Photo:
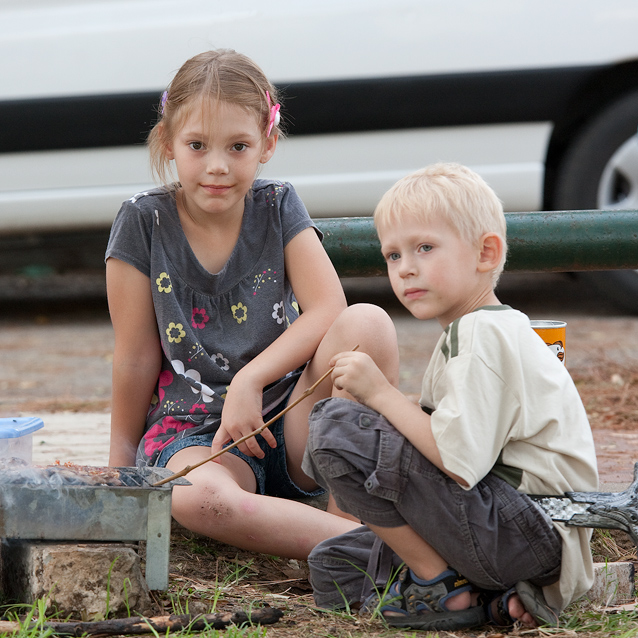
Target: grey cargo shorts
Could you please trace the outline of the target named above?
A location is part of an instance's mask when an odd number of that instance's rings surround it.
[[[346,399],[332,398],[317,402],[309,417],[310,430],[303,466],[304,471],[332,493],[338,506],[363,521],[380,527],[409,526],[431,545],[447,563],[478,587],[489,590],[505,590],[523,579],[541,586],[549,585],[559,579],[562,544],[560,537],[549,519],[527,497],[496,476],[489,474],[473,488],[465,490],[421,455],[384,417],[367,407]],[[386,551],[365,526],[341,536],[321,542],[310,554],[309,563],[316,604],[326,607],[343,607],[344,595],[350,604],[357,602],[368,589],[366,582],[378,576],[366,573],[381,560],[375,553]],[[395,566],[402,562],[395,555],[390,561]]]

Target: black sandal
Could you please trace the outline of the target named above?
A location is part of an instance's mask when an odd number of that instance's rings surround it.
[[[397,581],[391,584],[387,592],[378,603],[378,611],[389,626],[422,630],[445,630],[450,631],[482,626],[487,620],[485,607],[479,605],[462,610],[448,610],[445,603],[452,597],[463,592],[472,590],[472,586],[466,579],[451,568],[430,581],[417,578],[410,569],[406,568]],[[370,600],[365,606],[370,609]]]
[[[526,581],[520,581],[516,586],[495,596],[484,605],[486,614],[489,624],[505,628],[513,626],[516,620],[511,617],[509,613],[508,603],[512,595],[518,594],[522,604],[526,611],[531,614],[539,625],[546,625],[557,627],[559,616],[557,612],[547,604],[541,588]]]

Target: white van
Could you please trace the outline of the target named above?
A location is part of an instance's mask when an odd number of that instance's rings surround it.
[[[235,3],[203,0],[0,0],[0,234],[108,228],[123,199],[152,185],[143,141],[156,116],[158,98],[180,64],[193,54],[210,48],[231,47],[251,56],[285,93],[283,112],[290,133],[262,174],[292,181],[314,217],[370,215],[382,192],[404,174],[437,160],[457,161],[473,167],[493,186],[509,211],[638,207],[638,2],[634,0],[326,0],[239,0]],[[638,273],[627,271],[605,274],[638,298]]]

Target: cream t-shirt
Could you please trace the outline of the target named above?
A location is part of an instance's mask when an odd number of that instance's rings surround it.
[[[520,491],[529,494],[560,495],[567,491],[595,491],[599,486],[593,437],[584,407],[568,371],[532,329],[527,316],[507,306],[489,306],[465,315],[448,326],[440,339],[424,376],[420,404],[433,410],[432,429],[444,466],[451,472],[466,480],[470,489],[491,471],[505,479]],[[593,566],[589,544],[592,530],[553,523],[563,539],[561,575],[558,582],[544,589],[547,603],[560,610],[590,589],[593,582]]]

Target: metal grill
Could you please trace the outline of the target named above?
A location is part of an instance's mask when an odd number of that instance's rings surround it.
[[[110,472],[117,469],[122,485],[98,485],[63,481],[66,467],[59,468],[47,468],[47,480],[33,480],[34,467],[21,470],[0,471],[0,539],[11,539],[66,541],[146,541],[146,580],[150,589],[161,590],[168,588],[169,558],[171,519],[171,497],[173,485],[191,485],[186,479],[181,478],[154,488],[153,483],[172,475],[171,471],[164,468],[108,468]]]

